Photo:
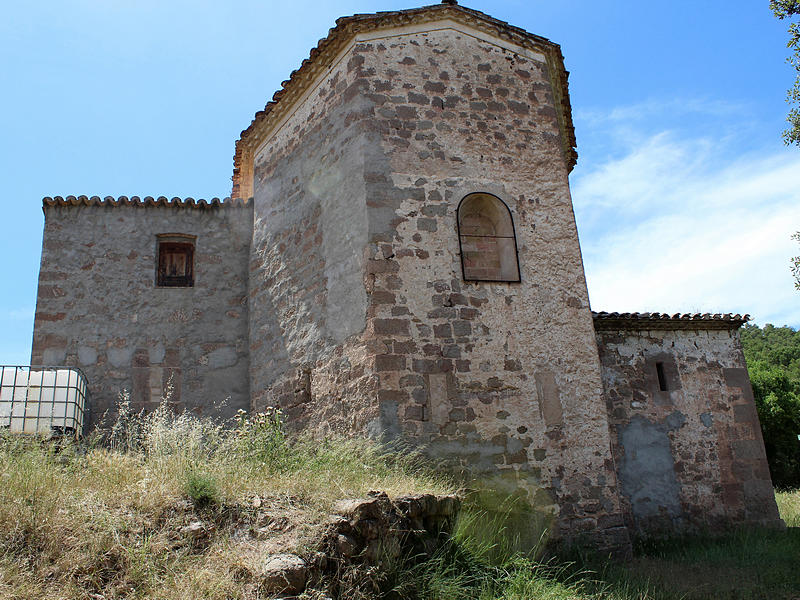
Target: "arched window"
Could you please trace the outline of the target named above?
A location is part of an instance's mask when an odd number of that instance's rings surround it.
[[[520,282],[520,274],[513,221],[510,211],[504,202],[494,195],[486,193],[472,193],[463,198],[457,210],[457,223],[461,255],[462,271],[464,280],[516,282]]]

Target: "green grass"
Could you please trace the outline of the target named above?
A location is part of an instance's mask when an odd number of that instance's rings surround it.
[[[800,597],[800,491],[776,493],[781,515],[789,527],[786,531],[764,530],[741,530],[718,536],[692,536],[637,545],[634,559],[627,563],[616,562],[589,555],[568,561],[555,559],[545,562],[508,551],[497,537],[476,536],[472,521],[486,521],[486,515],[480,512],[463,513],[453,541],[432,559],[396,575],[398,597],[437,600],[470,598],[516,600],[537,599],[624,600],[795,599]]]
[[[191,471],[187,474],[184,488],[184,492],[197,508],[202,508],[219,503],[219,493],[216,481],[213,477],[203,473],[195,471]]]
[[[334,503],[343,498],[362,497],[375,488],[393,495],[424,492],[450,493],[455,483],[426,469],[418,456],[399,456],[369,442],[356,440],[288,441],[283,434],[278,413],[239,417],[235,430],[187,415],[174,415],[164,407],[146,417],[122,411],[121,419],[107,432],[106,444],[92,447],[61,446],[35,439],[0,434],[0,599],[77,599],[157,598],[264,599],[257,568],[266,554],[312,548]],[[638,545],[633,561],[620,563],[589,556],[545,560],[517,552],[509,529],[476,506],[467,507],[460,515],[453,538],[423,563],[410,557],[382,565],[381,571],[343,573],[337,587],[336,600],[474,600],[611,600],[790,599],[800,597],[800,491],[775,494],[787,531],[743,530],[719,537],[697,536]],[[321,593],[308,592],[308,599],[324,597]]]
[[[800,530],[790,529],[786,531],[762,530],[743,530],[717,537],[697,536],[651,544],[637,552],[635,559],[627,566],[607,569],[605,580],[614,588],[620,584],[629,589],[644,590],[643,582],[649,587],[648,597],[670,599],[674,598],[697,599],[794,599],[800,592],[800,575],[797,568],[800,557]]]

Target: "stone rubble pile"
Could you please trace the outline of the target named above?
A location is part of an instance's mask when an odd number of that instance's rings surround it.
[[[303,592],[306,587],[333,577],[351,567],[369,568],[379,566],[381,562],[406,557],[413,560],[428,557],[447,539],[452,530],[461,505],[461,499],[454,495],[439,495],[426,494],[398,497],[392,501],[385,492],[370,492],[367,498],[342,501],[337,504],[335,512],[316,552],[305,558],[291,554],[275,554],[265,558],[259,577],[263,590],[270,594],[282,594],[286,597],[295,596]]]

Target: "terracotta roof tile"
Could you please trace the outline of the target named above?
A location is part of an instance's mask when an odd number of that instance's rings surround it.
[[[645,329],[649,328],[662,329],[679,329],[683,328],[700,329],[723,329],[738,328],[750,320],[750,315],[733,314],[729,313],[679,313],[671,314],[654,312],[632,313],[606,312],[592,312],[596,329],[614,329],[619,328],[632,329]]]
[[[144,197],[135,196],[129,197],[125,196],[113,197],[109,196],[102,198],[95,196],[56,196],[43,198],[43,208],[53,206],[152,206],[197,208],[216,207],[244,207],[250,205],[250,199],[232,198],[226,198],[222,199],[215,197],[209,200],[204,199],[184,198],[174,197],[170,199],[163,196],[155,198],[150,196]]]

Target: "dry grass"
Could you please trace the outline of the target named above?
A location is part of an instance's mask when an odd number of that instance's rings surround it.
[[[236,429],[226,429],[188,415],[172,415],[166,407],[146,417],[124,413],[107,437],[112,447],[82,448],[9,435],[0,436],[0,597],[41,599],[92,598],[259,598],[258,565],[269,552],[300,550],[313,543],[334,503],[345,497],[363,497],[371,489],[381,489],[391,494],[452,491],[450,484],[420,468],[415,457],[398,458],[365,441],[330,440],[322,443],[285,442],[275,414],[249,419],[242,415]]]

